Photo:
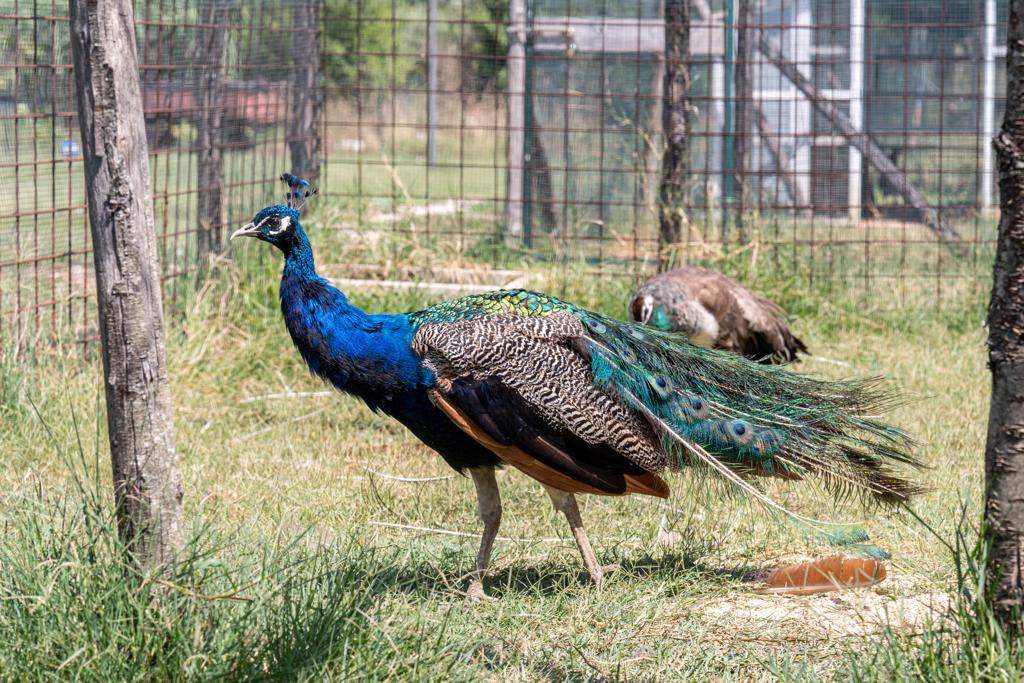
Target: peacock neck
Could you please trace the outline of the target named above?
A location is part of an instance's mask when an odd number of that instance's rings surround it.
[[[300,226],[297,226],[292,243],[285,253],[285,261],[283,277],[297,277],[303,279],[320,279],[316,272],[313,250],[308,238]]]
[[[330,285],[329,281],[316,272],[313,250],[308,238],[300,226],[294,236],[292,244],[285,252],[285,260],[281,286],[281,294],[286,316],[291,305],[305,306],[311,300],[316,300],[319,306],[328,303],[329,315],[337,319],[339,325],[354,334],[373,330],[367,314],[350,303],[344,293]]]

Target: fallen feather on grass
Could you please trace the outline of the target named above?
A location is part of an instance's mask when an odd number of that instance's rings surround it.
[[[804,595],[872,586],[886,579],[887,574],[885,564],[878,560],[857,558],[841,555],[836,555],[827,558],[780,567],[773,570],[765,580],[765,586],[757,592],[781,595]]]

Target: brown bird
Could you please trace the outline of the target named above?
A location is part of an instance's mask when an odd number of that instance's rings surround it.
[[[667,331],[682,332],[694,345],[729,350],[766,364],[796,361],[798,352],[809,353],[803,342],[790,331],[785,311],[776,304],[761,297],[732,278],[704,267],[686,266],[651,277],[639,287],[628,305],[631,321],[639,322]]]

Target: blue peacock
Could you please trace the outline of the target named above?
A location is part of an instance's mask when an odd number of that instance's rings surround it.
[[[908,435],[874,417],[891,405],[892,397],[875,380],[823,381],[756,363],[730,353],[692,346],[683,337],[641,325],[622,322],[546,295],[521,289],[496,291],[447,301],[410,314],[368,314],[350,304],[345,295],[316,273],[313,250],[300,222],[299,209],[313,191],[306,182],[286,174],[288,204],[268,206],[231,237],[251,236],[275,246],[285,255],[279,298],[287,330],[310,370],[338,389],[361,398],[372,409],[394,417],[460,473],[468,473],[474,482],[483,532],[468,600],[484,598],[483,581],[501,518],[501,504],[494,469],[509,464],[540,482],[568,521],[589,574],[598,586],[603,576],[583,526],[575,494],[669,496],[669,487],[659,474],[670,468],[699,467],[773,509],[784,510],[756,485],[757,478],[818,479],[839,498],[853,493],[884,504],[900,505],[919,490],[898,472],[899,465],[918,465]]]

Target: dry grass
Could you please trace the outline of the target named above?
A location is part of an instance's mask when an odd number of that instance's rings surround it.
[[[245,267],[228,266],[176,314],[169,343],[177,438],[185,479],[186,513],[191,522],[230,534],[234,546],[216,552],[223,562],[260,549],[275,548],[306,530],[301,547],[333,549],[332,561],[343,567],[362,551],[382,553],[389,559],[349,588],[373,584],[375,610],[368,616],[374,636],[399,644],[390,656],[416,658],[416,641],[446,663],[445,676],[468,680],[756,680],[795,676],[847,677],[852,652],[869,651],[882,624],[913,630],[925,623],[926,606],[943,604],[956,582],[950,554],[933,535],[905,516],[833,506],[812,488],[773,483],[770,492],[800,512],[865,522],[875,543],[891,551],[894,578],[869,591],[795,598],[754,595],[756,576],[777,562],[835,551],[737,498],[717,498],[685,474],[670,478],[675,492],[669,500],[585,497],[581,506],[601,562],[621,564],[600,593],[587,586],[571,537],[539,486],[515,471],[499,476],[506,512],[487,590],[499,600],[466,609],[461,597],[475,554],[475,538],[445,533],[479,531],[471,485],[397,425],[346,396],[324,395],[288,342],[276,306],[277,257],[258,261],[244,257]],[[970,289],[938,306],[924,297],[914,303],[832,294],[826,298],[786,280],[762,277],[759,285],[801,316],[795,325],[815,355],[798,370],[826,376],[885,374],[910,400],[888,417],[917,436],[928,469],[919,475],[929,490],[914,506],[945,538],[953,538],[963,501],[972,516],[979,512],[988,387],[980,297]],[[34,365],[7,359],[0,367],[0,452],[7,454],[0,482],[9,502],[36,488],[55,494],[68,487],[67,463],[55,454],[84,440],[83,450],[106,462],[98,359],[54,351]],[[621,315],[629,280],[590,281],[569,268],[532,267],[532,285],[590,307]],[[356,292],[349,297],[369,310],[409,310],[428,302],[420,292]],[[351,254],[325,234],[319,239],[321,262],[335,263]],[[663,522],[680,536],[670,547],[657,541]],[[438,670],[404,670],[410,678],[430,679]]]

